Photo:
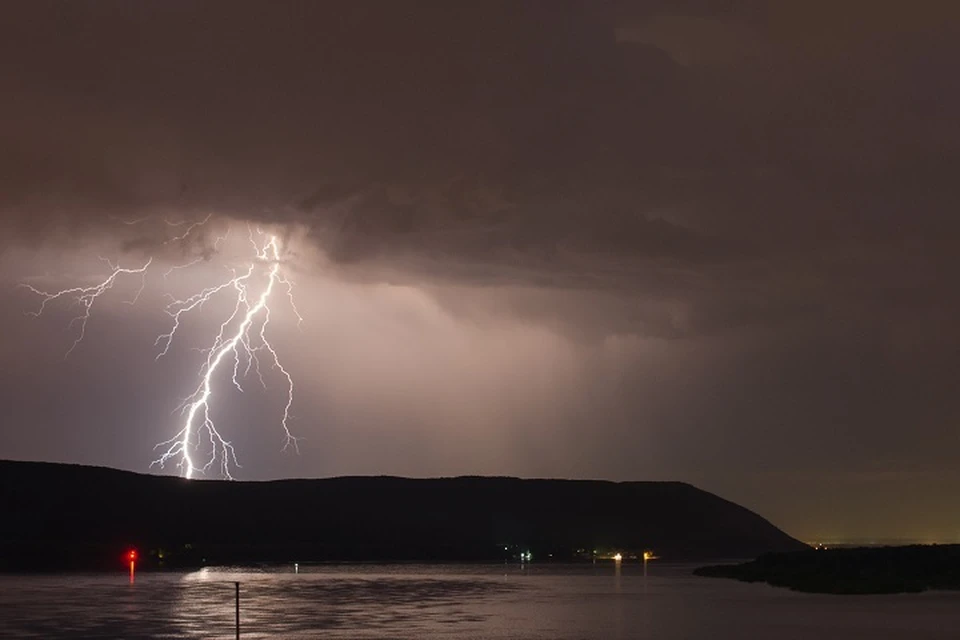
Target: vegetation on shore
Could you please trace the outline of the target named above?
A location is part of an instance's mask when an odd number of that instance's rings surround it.
[[[913,545],[909,546],[818,549],[784,553],[769,553],[743,564],[699,567],[694,573],[699,576],[730,578],[747,582],[764,582],[771,585],[809,593],[852,594],[914,593],[929,590],[960,590],[960,545]]]

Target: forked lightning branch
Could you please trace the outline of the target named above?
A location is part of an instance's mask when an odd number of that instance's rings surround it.
[[[240,466],[234,447],[219,428],[211,407],[217,381],[229,380],[239,391],[243,391],[242,381],[252,375],[266,388],[263,369],[269,367],[279,372],[286,385],[286,397],[279,423],[283,438],[283,450],[298,450],[298,443],[289,427],[294,396],[294,381],[268,338],[272,307],[278,297],[283,298],[300,324],[302,320],[294,301],[292,283],[283,273],[279,237],[249,228],[250,259],[243,269],[231,269],[229,278],[183,299],[171,298],[164,311],[170,316],[170,330],[156,338],[157,360],[167,355],[186,316],[197,313],[215,297],[230,299],[233,308],[222,320],[209,346],[203,350],[204,356],[195,390],[185,398],[175,412],[180,417],[180,427],[173,436],[157,445],[159,456],[150,466],[176,465],[186,479],[217,469],[224,478],[233,479],[232,469]],[[102,280],[89,286],[47,291],[25,284],[21,285],[40,297],[40,305],[30,315],[39,316],[55,303],[74,303],[81,311],[70,322],[69,327],[74,333],[74,341],[65,354],[70,355],[82,342],[95,305],[123,277],[141,278],[137,295],[128,303],[135,303],[145,287],[147,273],[155,261],[151,256],[138,267],[128,268],[104,259],[111,272]],[[186,232],[167,241],[182,240],[208,219],[190,225]],[[188,268],[197,263],[198,259],[167,269],[164,278],[176,269]]]

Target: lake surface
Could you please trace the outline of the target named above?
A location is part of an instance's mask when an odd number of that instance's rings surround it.
[[[834,596],[799,594],[771,587],[691,576],[692,567],[653,563],[645,579],[641,565],[550,566],[534,564],[521,566],[322,565],[263,569],[211,568],[191,572],[138,574],[132,584],[127,574],[0,575],[0,638],[214,639],[234,637],[234,581],[241,581],[241,637],[250,639],[365,638],[457,638],[533,640],[654,639],[813,638],[817,639],[960,638],[960,594],[941,592],[884,596]]]

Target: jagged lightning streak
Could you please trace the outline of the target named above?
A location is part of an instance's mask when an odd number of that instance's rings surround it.
[[[108,264],[112,271],[108,277],[97,284],[86,287],[75,287],[53,292],[43,291],[23,282],[19,286],[27,289],[41,297],[40,307],[35,311],[27,312],[31,316],[38,317],[45,311],[48,304],[61,298],[72,299],[74,303],[79,305],[82,310],[80,314],[72,319],[68,325],[69,330],[79,323],[80,328],[71,346],[63,357],[67,359],[85,337],[87,324],[96,301],[106,292],[112,289],[118,277],[123,274],[139,274],[145,278],[146,272],[152,263],[152,258],[148,259],[144,265],[138,268],[123,268],[105,258],[99,258]],[[143,291],[145,284],[144,278],[134,298],[127,302],[131,305],[135,303]]]
[[[184,300],[176,300],[169,305],[167,311],[175,321],[170,332],[159,337],[158,344],[163,340],[164,346],[158,358],[166,353],[178,327],[183,314],[200,307],[215,294],[231,287],[237,292],[236,304],[232,315],[225,320],[207,353],[207,359],[201,370],[201,380],[196,390],[183,403],[184,425],[174,437],[157,445],[167,448],[154,463],[163,467],[171,458],[176,458],[185,477],[191,478],[197,470],[205,473],[219,458],[221,474],[231,479],[231,464],[239,466],[233,446],[219,432],[210,414],[210,400],[213,393],[213,380],[224,361],[232,354],[234,363],[231,380],[238,390],[243,391],[238,379],[241,352],[248,358],[247,372],[254,361],[259,375],[260,367],[257,352],[264,349],[270,354],[273,366],[281,372],[287,383],[287,400],[280,423],[285,437],[284,450],[291,448],[298,449],[297,439],[290,433],[289,423],[294,391],[293,378],[282,364],[276,351],[267,338],[266,330],[270,320],[269,302],[278,283],[286,287],[292,305],[291,283],[280,272],[279,240],[272,235],[262,248],[256,245],[251,233],[251,239],[257,252],[257,260],[268,265],[267,282],[259,296],[251,300],[248,289],[256,264],[251,264],[246,272],[240,275],[235,272],[227,282],[207,289]],[[191,454],[195,439],[199,440],[201,431],[205,431],[210,441],[211,454],[204,466],[198,467]],[[259,322],[258,335],[259,344],[254,347],[251,341],[251,330]],[[240,321],[227,338],[228,327],[239,317]],[[299,313],[293,305],[298,321],[303,321]]]
[[[150,466],[176,461],[184,477],[191,478],[198,472],[205,473],[219,460],[221,475],[232,480],[231,468],[240,466],[233,446],[219,431],[211,415],[210,401],[214,395],[214,380],[232,354],[233,365],[230,380],[239,391],[244,391],[239,379],[254,369],[262,385],[266,387],[260,363],[260,352],[268,353],[270,365],[283,376],[287,386],[286,400],[280,422],[284,438],[283,450],[293,449],[299,451],[298,441],[289,428],[294,395],[294,380],[267,337],[267,329],[271,319],[270,302],[278,287],[282,287],[300,327],[303,321],[293,298],[293,284],[282,272],[280,241],[276,235],[266,235],[258,228],[258,236],[267,240],[259,245],[251,228],[249,238],[255,256],[243,270],[230,269],[230,277],[224,282],[204,289],[182,300],[171,297],[165,310],[171,319],[171,329],[156,338],[157,360],[167,355],[184,316],[202,308],[204,304],[222,292],[232,292],[234,297],[233,311],[221,324],[211,346],[204,350],[206,358],[199,372],[200,380],[195,391],[184,399],[178,408],[183,419],[182,427],[172,438],[158,444],[156,448],[167,447]],[[44,291],[27,284],[20,285],[41,297],[40,309],[28,313],[39,317],[49,304],[59,299],[71,299],[82,307],[82,313],[70,321],[70,328],[79,323],[80,329],[65,357],[70,355],[83,340],[95,301],[113,287],[120,275],[139,274],[143,281],[134,299],[126,302],[135,303],[146,285],[146,274],[153,261],[151,257],[139,268],[125,268],[106,260],[112,272],[102,281],[89,287],[75,287],[53,292]],[[185,232],[168,239],[163,245],[186,240],[194,230],[205,225],[212,218],[208,215],[204,220],[190,224]],[[204,435],[209,439],[210,457],[201,465],[194,462],[194,452],[199,449]],[[203,259],[197,258],[171,268],[163,273],[164,281],[175,270],[189,268]],[[256,279],[265,270],[266,282],[258,295],[250,295]],[[228,234],[224,234],[213,242],[215,251]],[[169,227],[184,224],[165,221]],[[247,359],[241,374],[241,358]],[[140,224],[141,219],[124,224]]]

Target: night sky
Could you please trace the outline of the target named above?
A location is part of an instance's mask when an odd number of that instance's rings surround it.
[[[582,2],[218,2],[4,1],[0,32],[0,457],[94,464],[148,472],[156,444],[178,430],[174,408],[195,387],[200,348],[209,342],[231,301],[218,300],[185,323],[169,355],[156,362],[155,337],[169,328],[163,293],[187,294],[220,281],[234,249],[212,245],[217,234],[250,223],[280,235],[304,326],[281,303],[273,319],[274,343],[298,385],[291,427],[302,438],[300,455],[284,453],[276,421],[283,385],[250,385],[242,395],[224,383],[216,407],[220,425],[237,447],[240,479],[370,474],[425,476],[470,474],[687,481],[749,507],[803,540],[960,540],[960,401],[960,298],[956,282],[960,203],[960,3],[797,0]],[[89,285],[110,272],[100,256],[135,267],[152,255],[157,265],[136,305],[126,304],[141,283],[129,277],[97,302],[82,343],[67,358],[76,308],[57,303],[36,319],[37,297],[18,283],[49,288]],[[186,241],[169,242],[169,221],[190,223],[210,216],[210,223]],[[202,262],[162,279],[163,270],[199,257]]]

